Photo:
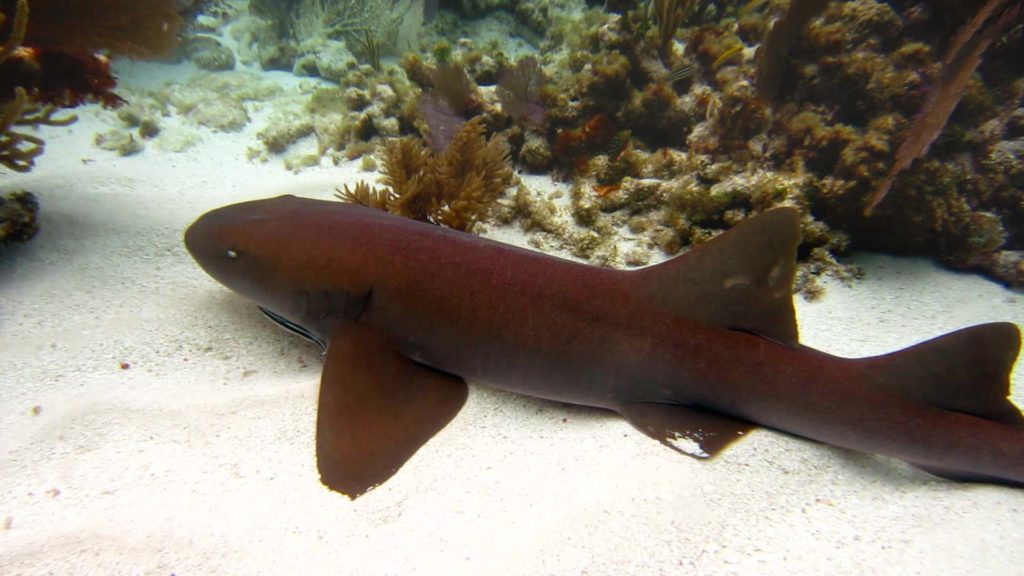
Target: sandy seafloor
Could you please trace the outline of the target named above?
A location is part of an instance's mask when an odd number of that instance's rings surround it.
[[[930,574],[1020,574],[1024,563],[1024,490],[941,481],[897,462],[761,430],[709,463],[680,456],[637,432],[614,414],[523,397],[472,384],[464,410],[388,482],[355,502],[323,488],[318,480],[312,447],[320,363],[316,349],[268,323],[254,308],[211,280],[194,264],[181,243],[182,230],[200,213],[228,203],[286,193],[329,198],[337,185],[373,176],[349,167],[325,166],[293,174],[276,161],[262,164],[245,160],[255,127],[238,136],[208,135],[198,147],[183,153],[146,152],[125,158],[94,148],[91,138],[111,117],[85,108],[76,126],[43,130],[49,146],[32,174],[0,174],[0,190],[30,189],[43,201],[42,232],[29,244],[0,250],[0,574]],[[923,260],[858,255],[867,277],[851,286],[829,281],[822,300],[796,303],[804,344],[849,357],[885,352],[970,324],[1004,319],[1024,324],[1024,296],[974,275],[949,272]],[[1017,403],[1024,403],[1024,373],[1018,365],[1013,376]]]

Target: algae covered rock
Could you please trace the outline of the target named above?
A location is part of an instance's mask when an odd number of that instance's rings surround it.
[[[214,38],[203,36],[189,38],[182,46],[186,56],[200,69],[211,71],[219,71],[234,70],[236,63],[235,56],[233,52]]]
[[[251,121],[247,107],[257,105],[277,97],[284,91],[280,86],[253,73],[229,71],[215,74],[210,73],[197,75],[182,84],[172,86],[157,94],[156,98],[163,103],[169,104],[178,113],[194,123],[218,132],[235,132],[241,130]]]
[[[38,219],[39,203],[32,193],[25,191],[15,191],[0,196],[0,245],[29,241],[38,232]]]

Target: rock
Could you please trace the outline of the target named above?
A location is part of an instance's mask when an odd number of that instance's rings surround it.
[[[207,36],[200,36],[190,38],[184,42],[181,48],[186,57],[190,60],[200,69],[215,71],[233,70],[236,63],[234,53],[215,39]]]

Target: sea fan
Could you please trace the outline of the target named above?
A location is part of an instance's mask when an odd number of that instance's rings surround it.
[[[502,105],[502,109],[514,119],[537,125],[543,125],[545,121],[545,110],[540,98],[540,93],[544,83],[544,77],[537,59],[531,56],[520,59],[514,67],[504,70],[499,78],[496,89],[497,95]]]

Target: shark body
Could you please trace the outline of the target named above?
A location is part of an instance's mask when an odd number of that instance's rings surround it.
[[[633,271],[603,270],[354,205],[285,196],[219,208],[199,218],[184,235],[189,252],[212,277],[263,307],[281,323],[326,346],[317,420],[317,462],[323,484],[354,498],[387,480],[427,441],[456,415],[467,397],[466,379],[532,396],[614,410],[646,434],[673,449],[697,457],[712,456],[757,424],[843,447],[895,457],[947,478],[1024,484],[1024,417],[1009,399],[1009,375],[1020,346],[1019,330],[1012,323],[992,323],[966,328],[887,355],[858,359],[840,358],[800,345],[791,294],[800,216],[789,207],[768,211],[665,263]]]

